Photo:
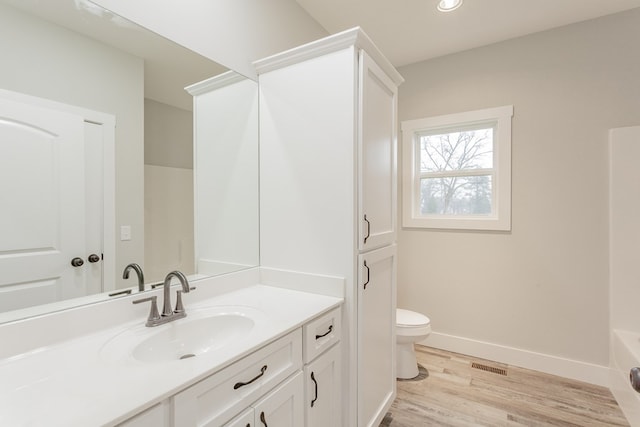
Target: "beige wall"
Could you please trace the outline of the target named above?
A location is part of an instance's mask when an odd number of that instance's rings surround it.
[[[145,112],[144,117],[144,164],[149,165],[163,166],[186,169],[193,169],[193,113],[179,108],[149,99],[144,99]]]
[[[162,282],[168,272],[178,270],[188,275],[195,273],[194,246],[194,190],[193,169],[145,164],[144,168],[145,172],[145,240],[144,265],[145,283]]]
[[[608,365],[608,248],[607,129],[640,123],[640,9],[630,11],[400,68],[406,81],[399,89],[399,120],[404,120],[510,104],[514,104],[512,158],[512,231],[507,233],[438,231],[403,229],[399,234],[398,305],[429,315],[435,332],[602,365]]]

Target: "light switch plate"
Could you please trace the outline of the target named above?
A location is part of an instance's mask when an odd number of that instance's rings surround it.
[[[123,241],[127,241],[131,240],[131,226],[121,226],[120,229],[120,240]]]

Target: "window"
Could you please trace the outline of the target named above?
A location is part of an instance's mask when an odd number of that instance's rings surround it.
[[[510,230],[511,156],[511,118],[513,114],[513,106],[500,107],[402,122],[403,142],[403,227],[416,227],[450,229]]]

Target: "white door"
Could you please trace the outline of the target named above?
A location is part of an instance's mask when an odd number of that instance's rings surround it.
[[[358,307],[358,364],[358,427],[378,427],[396,396],[395,359],[396,339],[395,335],[396,289],[396,245],[391,245],[359,256]]]
[[[84,122],[81,116],[7,100],[0,100],[0,269],[0,310],[6,311],[85,295],[84,269],[72,267],[72,259],[79,256],[85,264],[85,241],[84,139]]]
[[[83,267],[85,276],[85,294],[88,295],[102,292],[103,277],[104,217],[104,155],[105,146],[103,137],[105,124],[84,121],[84,127],[85,177],[84,175],[85,197],[85,250],[84,255],[85,263]]]
[[[397,87],[378,65],[365,52],[361,50],[359,64],[360,69],[359,84],[359,174],[360,181],[359,196],[359,219],[360,227],[359,250],[364,251],[391,244],[395,241],[396,227],[396,141],[396,121]]]

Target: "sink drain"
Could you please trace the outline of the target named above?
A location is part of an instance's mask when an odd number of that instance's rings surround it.
[[[179,357],[179,360],[185,359],[193,357],[197,356],[194,354],[189,353],[191,354],[186,354]]]

